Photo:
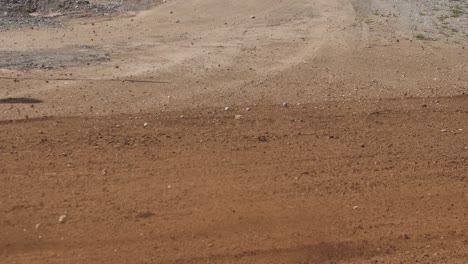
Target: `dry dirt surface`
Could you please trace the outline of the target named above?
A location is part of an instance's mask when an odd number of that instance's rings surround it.
[[[15,263],[468,263],[468,7],[465,1],[302,0],[280,1],[182,0],[150,1],[78,1],[84,5],[79,17],[70,12],[70,5],[31,10],[20,16],[0,17],[0,61],[0,263]],[[104,7],[90,13],[84,7]],[[52,21],[41,25],[36,21]]]
[[[0,263],[338,263],[466,263],[468,256],[467,208],[468,152],[467,136],[468,97],[453,98],[411,99],[369,103],[326,104],[288,107],[277,106],[253,108],[236,121],[230,112],[194,111],[166,114],[120,115],[92,118],[74,117],[34,119],[1,123],[0,170],[2,177]],[[67,216],[63,222],[58,222],[61,215]]]

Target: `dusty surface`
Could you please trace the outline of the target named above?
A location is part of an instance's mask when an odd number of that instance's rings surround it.
[[[402,263],[466,263],[468,256],[467,192],[468,159],[468,56],[465,1],[380,1],[327,0],[265,1],[174,0],[137,13],[130,5],[115,14],[73,18],[48,14],[62,26],[12,28],[0,34],[0,242],[0,263]],[[109,5],[111,1],[92,1],[92,4]]]
[[[194,1],[170,1],[153,9],[135,14],[127,13],[118,17],[85,18],[69,21],[66,27],[5,32],[0,35],[3,54],[14,51],[37,54],[35,60],[49,61],[53,68],[54,54],[67,53],[71,47],[86,46],[89,53],[104,53],[111,61],[101,63],[91,60],[89,66],[50,71],[37,70],[21,71],[5,68],[0,75],[17,79],[2,81],[1,97],[31,97],[45,102],[32,108],[28,105],[16,106],[0,106],[3,119],[60,115],[98,115],[116,113],[128,113],[216,106],[222,108],[233,105],[264,103],[280,104],[285,101],[296,103],[422,96],[452,96],[466,93],[468,84],[468,48],[466,42],[417,40],[416,36],[421,32],[410,29],[402,17],[388,18],[373,14],[373,9],[385,7],[385,2],[351,1],[346,0],[326,1],[298,1],[288,2],[272,0],[247,4],[233,1],[198,0]],[[144,81],[130,85],[126,82],[115,82],[119,79],[134,79]],[[65,65],[81,63],[67,60]],[[64,66],[59,59],[55,68]],[[17,66],[25,59],[20,57]]]
[[[243,113],[243,119],[236,120],[230,112],[193,111],[160,115],[149,114],[138,116],[117,115],[97,118],[54,118],[4,123],[0,124],[2,191],[0,197],[1,224],[0,263],[7,263],[212,263],[321,263],[325,262],[364,263],[399,263],[403,260],[415,263],[465,263],[468,256],[467,203],[468,149],[467,136],[468,96],[450,99],[413,99],[368,103],[327,104],[289,107],[260,107]],[[60,225],[58,218],[66,214],[66,221]]]

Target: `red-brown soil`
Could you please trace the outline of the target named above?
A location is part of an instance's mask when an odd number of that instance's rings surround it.
[[[295,106],[257,106],[248,111],[235,108],[228,111],[213,109],[165,114],[121,115],[101,117],[43,118],[0,123],[0,168],[0,207],[1,217],[0,263],[339,263],[466,263],[468,256],[467,224],[468,128],[468,97],[373,101],[336,104],[315,104]],[[243,119],[234,119],[234,112],[242,113]],[[62,214],[67,216],[64,223],[57,221]]]
[[[0,23],[0,264],[26,263],[105,263],[468,263],[468,51],[465,14],[453,18],[452,1],[318,0],[261,0],[251,1],[213,0],[167,0],[145,11],[124,11],[153,1],[131,1],[117,12],[79,12],[72,16],[61,9],[40,10],[27,20],[24,16],[7,16]],[[90,1],[108,7],[118,1]],[[44,19],[52,24],[31,23]]]

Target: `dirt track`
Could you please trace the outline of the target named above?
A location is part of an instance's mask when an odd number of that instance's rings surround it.
[[[274,0],[253,2],[249,4],[227,1],[200,0],[196,1],[170,1],[153,9],[136,14],[128,13],[118,17],[86,18],[66,22],[66,27],[5,32],[0,35],[3,51],[26,52],[17,62],[20,67],[30,53],[43,54],[42,58],[34,56],[32,65],[44,65],[54,71],[29,69],[25,72],[3,70],[3,76],[13,77],[18,80],[3,81],[2,97],[31,97],[44,102],[32,108],[26,105],[9,108],[0,106],[4,119],[47,116],[103,115],[114,113],[131,113],[180,110],[201,107],[264,104],[298,103],[422,96],[451,96],[466,93],[468,80],[468,50],[464,47],[466,42],[420,41],[414,38],[419,32],[404,26],[402,17],[385,17],[373,15],[374,8],[388,8],[378,1],[300,1],[286,2]],[[85,67],[61,68],[83,62],[83,53],[90,64]],[[138,83],[116,82],[115,79],[133,79],[147,81]],[[70,55],[70,51],[76,52],[76,58]],[[111,61],[95,64],[103,59]]]
[[[355,263],[370,262],[399,263],[403,260],[412,263],[465,263],[468,252],[466,220],[468,156],[467,131],[468,97],[450,99],[402,100],[363,104],[353,103],[338,105],[331,104],[284,108],[278,107],[254,108],[240,120],[235,120],[230,113],[189,112],[160,115],[143,115],[131,118],[123,115],[94,118],[58,118],[3,123],[0,127],[1,138],[7,143],[1,146],[1,173],[3,177],[1,199],[2,222],[1,263],[84,263],[309,263],[338,262]],[[67,215],[66,223],[59,224],[58,216]]]
[[[0,263],[446,263],[465,263],[468,258],[468,187],[468,50],[463,26],[451,25],[460,30],[449,36],[424,22],[424,34],[436,40],[418,40],[414,16],[398,12],[419,6],[408,0],[401,6],[390,6],[384,1],[317,0],[236,2],[207,0],[175,1],[162,4],[149,10],[110,16],[60,20],[64,27],[27,28],[0,33],[0,197]],[[58,222],[60,215],[67,215],[63,223]]]

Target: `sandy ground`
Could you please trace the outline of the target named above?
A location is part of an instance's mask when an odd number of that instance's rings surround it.
[[[467,189],[468,163],[468,48],[466,40],[465,13],[440,19],[435,16],[453,13],[452,2],[440,2],[437,8],[422,0],[405,2],[337,0],[253,1],[173,0],[145,11],[59,20],[61,26],[27,27],[0,32],[0,201],[0,263],[418,263],[466,263],[468,256]]]

